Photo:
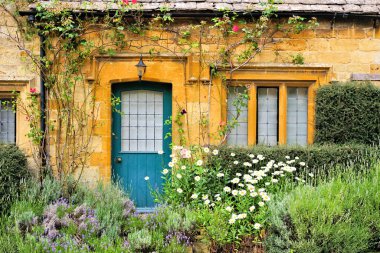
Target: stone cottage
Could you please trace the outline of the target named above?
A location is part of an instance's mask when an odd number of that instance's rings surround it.
[[[314,139],[315,111],[315,88],[335,81],[370,80],[375,82],[380,80],[380,0],[283,0],[276,12],[280,18],[296,15],[308,18],[316,17],[319,25],[296,34],[274,33],[267,45],[251,60],[231,73],[225,66],[211,66],[210,61],[204,61],[194,52],[172,53],[179,46],[166,37],[167,48],[156,47],[153,56],[148,41],[135,35],[131,44],[111,55],[96,54],[84,65],[85,84],[96,87],[95,103],[98,107],[97,126],[91,140],[92,151],[87,161],[82,177],[89,181],[103,180],[108,182],[114,176],[122,180],[139,207],[148,208],[153,204],[143,178],[148,175],[154,184],[159,184],[162,159],[168,162],[170,138],[165,138],[166,132],[173,131],[173,142],[179,144],[181,137],[178,133],[179,126],[173,122],[179,114],[184,123],[184,137],[188,144],[217,144],[221,142],[231,145],[247,146],[256,144],[273,145],[297,144],[302,145],[312,144]],[[174,18],[173,27],[178,27],[201,20],[209,22],[214,18],[222,16],[220,9],[237,12],[238,18],[248,14],[257,15],[263,10],[259,0],[139,0],[130,11],[142,11],[145,19],[153,18],[170,11],[170,18]],[[24,68],[19,49],[4,37],[0,36],[0,99],[10,99],[12,91],[27,93],[34,87],[41,94],[39,76]],[[52,8],[57,5],[77,13],[86,12],[101,16],[105,10],[117,10],[120,5],[109,1],[69,1],[42,1],[30,4],[22,14],[29,17],[35,15],[37,6]],[[28,123],[24,115],[2,106],[0,141],[17,144],[24,147],[28,140],[26,136]],[[235,91],[244,91],[249,95],[249,101],[241,109],[237,125],[223,141],[217,135],[236,110],[234,100],[237,96]],[[203,52],[211,53],[220,50],[212,31],[204,36]],[[38,52],[39,39],[27,45]],[[241,31],[240,22],[233,31],[238,36]],[[115,97],[119,102],[116,106],[119,112],[112,109]],[[171,115],[173,120],[172,125],[164,123]],[[136,68],[139,62],[145,68],[138,72]],[[214,69],[225,76],[213,75]],[[7,13],[2,13],[5,21]],[[54,154],[53,146],[48,145]],[[158,35],[150,34],[151,38]]]

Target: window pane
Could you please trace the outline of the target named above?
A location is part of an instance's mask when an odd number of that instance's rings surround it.
[[[258,144],[273,145],[277,145],[278,139],[278,88],[269,88],[260,87],[258,90],[258,135]]]
[[[307,143],[307,118],[308,90],[307,88],[303,88],[287,87],[287,98],[288,96],[287,105],[287,144],[293,145],[291,144],[306,145]]]
[[[235,86],[230,86],[228,90],[228,104],[227,102],[228,110],[228,115],[227,120],[230,121],[235,119],[237,120],[237,125],[231,131],[227,137],[227,142],[229,145],[244,146],[248,145],[248,107],[240,108],[241,111],[239,117],[236,119],[237,115],[237,109],[233,102],[238,98],[238,94],[244,93],[247,87]]]
[[[162,149],[163,121],[163,109],[162,105],[163,97],[163,93],[154,91],[142,90],[138,90],[134,91],[124,91],[121,96],[122,106],[121,122],[122,122],[121,132],[122,140],[122,151],[158,151]]]
[[[0,143],[15,143],[15,130],[16,126],[15,121],[15,113],[12,108],[11,101],[12,100],[6,99],[0,99]]]

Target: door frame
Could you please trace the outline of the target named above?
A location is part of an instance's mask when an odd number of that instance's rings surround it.
[[[164,154],[162,155],[163,165],[169,164],[171,151],[170,147],[172,140],[171,134],[165,139],[166,134],[172,132],[172,125],[165,124],[165,121],[172,116],[172,84],[168,83],[147,81],[132,81],[130,82],[124,82],[112,83],[111,90],[111,96],[121,98],[121,92],[125,91],[140,90],[146,90],[163,92],[163,148]],[[113,183],[120,183],[124,186],[125,181],[121,180],[129,180],[128,178],[124,179],[118,178],[118,176],[115,172],[116,157],[120,154],[156,153],[155,151],[120,151],[121,145],[121,138],[115,138],[117,134],[121,135],[121,128],[120,130],[121,122],[121,101],[112,107],[111,116],[111,177]],[[140,212],[149,212],[154,210],[154,207],[141,207],[136,209]],[[162,167],[158,173],[161,174]],[[145,181],[141,183],[146,183]]]

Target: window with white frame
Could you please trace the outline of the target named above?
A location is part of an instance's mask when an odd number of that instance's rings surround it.
[[[247,106],[239,106],[239,110],[240,112],[238,116],[238,109],[236,103],[238,99],[239,94],[245,93],[247,88],[243,86],[230,86],[228,90],[227,109],[228,114],[226,119],[229,121],[237,120],[236,124],[233,128],[230,133],[227,137],[227,143],[231,145],[240,146],[248,146],[248,110]]]
[[[12,103],[11,99],[4,98],[0,98],[0,143],[13,144],[16,142],[16,115],[12,107]]]

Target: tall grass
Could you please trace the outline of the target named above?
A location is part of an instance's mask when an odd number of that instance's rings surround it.
[[[305,185],[297,187],[281,199],[270,204],[270,210],[271,214],[269,222],[271,225],[268,230],[268,236],[265,243],[269,253],[294,252],[310,253],[329,252],[364,252],[379,249],[380,234],[380,162],[372,167],[371,171],[363,172],[354,171],[349,168],[330,176],[329,180],[321,178],[318,186]]]

